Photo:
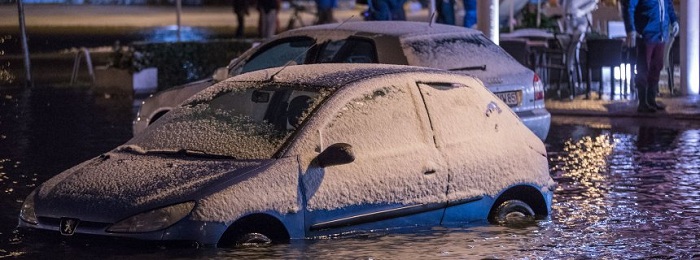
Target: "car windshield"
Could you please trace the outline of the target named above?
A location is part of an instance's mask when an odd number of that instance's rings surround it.
[[[263,83],[223,82],[224,87],[210,88],[200,93],[147,128],[145,132],[132,138],[122,149],[131,152],[141,153],[180,154],[191,156],[230,157],[238,159],[271,159],[275,154],[300,125],[315,107],[327,97],[330,90],[319,88],[269,82]]]
[[[402,45],[411,65],[421,66],[458,71],[484,71],[488,74],[495,75],[499,75],[505,73],[512,73],[512,70],[521,66],[513,67],[519,63],[515,60],[502,49],[487,38],[482,34],[465,34],[463,35],[453,35],[437,36],[435,35],[411,37],[403,40]]]

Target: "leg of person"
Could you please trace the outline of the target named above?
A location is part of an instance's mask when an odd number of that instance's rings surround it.
[[[245,18],[245,14],[240,12],[238,12],[236,13],[237,19],[237,27],[235,37],[238,38],[242,38],[244,34],[244,29],[245,25],[244,24]]]
[[[441,0],[442,10],[442,15],[443,19],[442,23],[446,24],[455,25],[456,23],[455,19],[454,4],[454,0]]]
[[[662,42],[658,43],[648,44],[646,48],[651,49],[651,57],[647,60],[649,61],[648,65],[647,80],[650,90],[651,91],[649,96],[647,96],[647,103],[653,108],[664,111],[665,107],[660,105],[656,102],[656,98],[659,92],[659,83],[661,70],[663,69],[664,58],[665,44]]]
[[[476,0],[463,0],[463,5],[465,10],[464,23],[464,27],[471,28],[476,24],[476,7],[477,3]]]
[[[275,35],[276,29],[277,17],[276,12],[278,12],[274,9],[273,9],[266,13],[263,13],[262,26],[262,33],[261,37],[264,38],[269,38]]]
[[[646,42],[642,40],[638,42],[637,47],[637,75],[635,78],[636,86],[638,90],[638,94],[639,100],[638,107],[637,111],[644,113],[652,113],[657,111],[647,103],[648,99],[647,97],[650,93],[649,88],[647,77],[648,77],[648,65],[651,54],[647,50]]]
[[[372,2],[375,4],[375,15],[374,20],[378,20],[380,21],[387,20],[391,20],[391,12],[390,7],[389,0],[377,0]]]

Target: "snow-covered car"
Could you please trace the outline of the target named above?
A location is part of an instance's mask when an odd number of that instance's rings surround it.
[[[47,230],[67,236],[92,235],[162,241],[189,241],[202,245],[226,246],[253,243],[283,242],[295,239],[330,237],[409,227],[426,227],[484,221],[504,223],[547,218],[550,213],[554,183],[549,174],[547,155],[543,142],[524,126],[502,100],[487,90],[479,80],[469,76],[430,68],[372,64],[316,64],[264,69],[230,78],[198,93],[123,145],[65,171],[37,187],[24,201],[19,218],[20,228]]]
[[[247,72],[262,69],[286,65],[321,63],[376,63],[421,66],[449,70],[476,76],[493,92],[503,100],[540,139],[545,140],[550,127],[551,115],[545,108],[543,84],[534,72],[521,64],[477,30],[454,26],[416,22],[396,21],[366,21],[312,26],[284,32],[269,40],[249,50],[231,62],[227,68],[221,70],[211,78],[174,88],[154,94],[143,102],[133,122],[133,132],[135,136],[164,114],[195,93],[225,78]]]

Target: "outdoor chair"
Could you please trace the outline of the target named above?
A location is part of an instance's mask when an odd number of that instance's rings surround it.
[[[557,92],[558,97],[562,98],[562,85],[565,81],[569,89],[569,98],[574,99],[576,86],[580,83],[582,74],[581,71],[579,54],[585,34],[581,33],[570,34],[568,33],[557,33],[551,43],[552,47],[543,53],[545,61],[540,65],[546,72],[553,71],[558,73]]]
[[[615,67],[620,67],[623,62],[623,41],[620,39],[602,39],[590,39],[586,41],[586,45],[587,49],[586,54],[587,81],[586,98],[590,98],[591,88],[591,83],[594,70],[601,74],[599,88],[599,98],[601,98],[602,100],[604,80],[602,76],[602,67],[611,67],[610,84],[610,99],[613,100],[615,93],[615,81],[613,72]],[[621,83],[621,89],[624,89],[624,85]]]
[[[499,45],[509,54],[524,66],[532,69],[533,67],[532,63],[533,63],[530,51],[526,39],[505,39],[500,41]]]

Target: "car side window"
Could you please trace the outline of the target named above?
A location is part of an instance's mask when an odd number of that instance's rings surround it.
[[[385,151],[404,151],[427,143],[411,94],[407,86],[389,86],[379,88],[358,97],[346,104],[327,125],[323,132],[323,145],[327,146],[336,143],[347,143],[351,145],[358,155],[365,155],[381,153]]]
[[[260,51],[253,55],[241,68],[239,73],[233,73],[238,74],[274,67],[278,67],[290,63],[294,65],[299,64],[304,64],[306,61],[306,57],[308,52],[315,42],[313,39],[306,37],[294,37],[296,38],[287,39],[281,42],[272,43],[268,46],[261,48]]]
[[[349,38],[344,40],[332,41],[326,44],[319,54],[318,63],[378,63],[376,52],[376,48],[370,40],[355,38]]]
[[[485,129],[484,121],[479,119],[484,118],[480,112],[484,110],[479,107],[480,103],[471,94],[470,87],[461,84],[439,83],[419,83],[418,85],[425,103],[435,135],[436,142],[438,146],[443,146],[456,143],[468,142],[474,138],[479,138],[473,129]]]

